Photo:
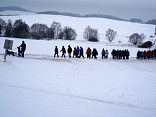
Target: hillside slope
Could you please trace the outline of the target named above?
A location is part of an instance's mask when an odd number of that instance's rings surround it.
[[[100,40],[101,41],[109,42],[106,40],[105,39],[105,34],[109,27],[110,28],[116,31],[117,31],[117,36],[115,42],[116,42],[120,41],[124,43],[128,43],[128,38],[131,34],[136,33],[143,33],[146,35],[147,39],[148,40],[149,40],[149,36],[154,35],[155,29],[155,25],[143,24],[134,23],[128,22],[111,20],[107,19],[97,18],[81,18],[64,16],[54,15],[45,15],[41,14],[39,15],[31,15],[13,16],[0,16],[0,17],[6,21],[10,18],[13,22],[18,19],[22,19],[24,21],[30,26],[35,23],[43,23],[49,26],[54,22],[52,21],[60,22],[62,26],[62,27],[69,26],[76,30],[76,31],[78,35],[77,40],[83,40],[83,34],[84,30],[88,25],[95,29],[98,29]]]

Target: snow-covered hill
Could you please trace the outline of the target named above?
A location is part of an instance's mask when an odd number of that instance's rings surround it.
[[[13,11],[7,10],[6,11],[0,12],[0,15],[9,15],[13,16],[22,15],[35,15],[37,13],[29,12],[17,11]]]
[[[28,15],[10,16],[0,16],[0,17],[6,21],[10,18],[13,22],[18,19],[22,19],[24,21],[30,26],[35,23],[43,23],[49,26],[54,22],[52,21],[60,22],[62,26],[62,27],[69,26],[76,30],[76,31],[78,35],[77,40],[85,40],[83,39],[83,35],[84,29],[88,26],[90,26],[95,29],[98,29],[100,40],[101,41],[109,42],[105,39],[105,37],[106,29],[107,31],[109,27],[117,32],[117,36],[114,42],[116,42],[120,41],[124,43],[127,43],[128,41],[128,37],[134,33],[143,33],[146,35],[147,39],[148,40],[149,40],[149,36],[154,35],[155,29],[155,25],[143,24],[133,23],[129,22],[112,20],[101,18],[81,18],[65,16],[51,15],[47,15],[39,14],[37,15]]]
[[[20,8],[22,7],[12,6],[8,6],[4,7],[0,7],[0,15],[5,15],[3,16],[8,15],[12,16],[21,15],[35,15],[36,13],[26,9]]]
[[[137,24],[133,23],[116,21],[112,20],[91,18],[77,18],[61,16],[41,15],[23,15],[21,16],[4,16],[0,18],[7,20],[10,19],[13,21],[20,18],[31,26],[34,23],[44,23],[50,26],[54,20],[61,23],[63,27],[66,26],[70,26],[76,30],[78,34],[78,38],[74,41],[56,40],[46,41],[44,40],[17,39],[13,38],[0,37],[0,117],[74,117],[129,117],[156,117],[156,73],[155,71],[156,67],[156,60],[136,60],[136,51],[145,49],[139,49],[134,46],[130,46],[126,37],[135,32],[142,33],[148,36],[153,35],[155,27],[154,25]],[[66,49],[69,44],[72,48],[76,46],[82,46],[86,52],[87,47],[93,48],[97,48],[99,54],[97,60],[84,58],[68,58],[68,56],[65,58],[53,58],[55,45],[60,49],[64,45]],[[13,51],[17,51],[16,47],[21,44],[22,40],[28,45],[25,53],[25,58],[7,56],[7,61],[4,63],[4,51],[3,47],[5,39],[9,39],[14,41],[13,47]],[[100,42],[94,43],[85,41],[82,37],[84,29],[88,25],[98,29],[100,34]],[[112,49],[129,49],[130,53],[130,60],[113,60],[110,53],[111,53]],[[107,42],[103,35],[108,28],[111,28],[117,31],[118,35],[117,39],[112,43]],[[108,60],[101,60],[101,52],[102,48],[108,49],[109,53],[109,57]],[[119,40],[123,43],[118,43]],[[60,51],[58,55],[61,55]]]

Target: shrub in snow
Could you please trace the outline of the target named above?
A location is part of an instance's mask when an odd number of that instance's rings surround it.
[[[109,29],[106,31],[106,35],[105,35],[107,40],[110,42],[113,42],[111,41],[115,40],[115,38],[117,34],[117,32],[113,30]]]
[[[68,40],[75,40],[77,35],[75,30],[70,27],[64,27],[63,32],[63,39]]]
[[[146,37],[143,33],[139,35],[138,33],[133,33],[129,38],[129,42],[135,45],[142,44],[142,42],[145,38]]]
[[[98,30],[96,29],[94,29],[89,26],[87,27],[86,27],[84,31],[83,38],[87,40],[87,41],[98,42],[99,41],[98,37],[99,38],[98,34]]]
[[[152,42],[151,41],[147,41],[147,42],[142,43],[144,44],[138,45],[139,48],[150,48],[152,46]]]

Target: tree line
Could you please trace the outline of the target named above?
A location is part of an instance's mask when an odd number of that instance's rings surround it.
[[[21,19],[16,19],[14,23],[10,20],[9,19],[7,23],[2,19],[0,17],[0,36],[8,37],[21,38],[27,38],[39,40],[47,40],[58,39],[71,40],[75,40],[77,36],[77,35],[76,31],[72,28],[68,26],[66,26],[63,28],[62,29],[61,23],[57,22],[54,21],[49,28],[46,24],[38,23],[34,23],[30,28],[28,24],[27,24]],[[98,29],[95,29],[89,26],[88,26],[84,29],[83,38],[86,39],[87,41],[98,42],[99,40],[99,36]],[[129,35],[129,42],[134,44],[135,45],[141,44],[142,42],[146,37],[144,34],[133,33],[130,37]],[[110,42],[111,42],[116,39],[115,38],[117,34],[117,32],[109,28],[105,33],[105,38]]]
[[[68,26],[66,26],[63,28],[62,29],[61,23],[57,22],[54,21],[49,28],[46,24],[38,23],[34,23],[30,28],[28,24],[27,24],[21,19],[16,19],[14,23],[10,20],[9,19],[7,23],[2,19],[0,17],[0,36],[8,37],[21,38],[27,38],[39,40],[47,40],[58,39],[71,40],[75,40],[77,36],[77,35],[76,31],[72,28]],[[99,40],[99,36],[98,29],[95,29],[89,26],[88,26],[84,29],[83,38],[86,39],[87,41],[98,42]],[[107,32],[106,30],[106,39],[111,42],[115,39],[116,33],[117,35],[116,31],[110,29],[109,28]]]

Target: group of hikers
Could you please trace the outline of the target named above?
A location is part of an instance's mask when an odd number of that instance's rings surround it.
[[[72,56],[74,57],[72,58],[76,57],[74,58],[79,58],[83,57],[84,59],[84,52],[83,48],[78,46],[73,48],[75,49],[73,51],[72,49],[70,45],[68,45],[67,52],[70,59]],[[117,50],[113,49],[111,53],[114,60],[115,59],[129,59],[130,53],[128,49],[122,50]],[[90,48],[89,46],[86,51],[87,58],[92,58],[97,59],[98,52],[96,48],[92,48],[94,49],[92,51]],[[106,50],[103,48],[101,52],[102,59],[107,59],[109,54],[108,50]],[[55,45],[54,54],[54,59],[56,56],[59,57],[58,53],[59,53],[58,47],[56,46]],[[60,56],[66,58],[65,53],[66,55],[66,50],[64,46],[62,46],[62,48],[60,52],[62,52],[62,56]],[[73,56],[72,53],[72,51],[73,52]]]
[[[73,51],[70,45],[69,44],[67,50],[68,56],[69,58],[73,57],[74,58],[82,58],[80,57],[84,58],[84,51],[82,46],[78,47],[80,46],[74,47]],[[129,59],[130,53],[128,49],[122,50],[117,50],[113,49],[111,53],[113,59],[122,59],[126,60],[124,59]],[[150,50],[138,51],[137,54],[137,59],[151,59],[156,58],[156,49],[152,50]],[[93,50],[90,49],[90,47],[88,47],[85,54],[86,54],[88,59],[92,58],[97,59],[98,52],[96,48],[93,48]],[[17,47],[18,49],[18,57],[24,57],[24,54],[26,49],[26,45],[24,41],[23,40],[21,45]],[[106,50],[103,48],[101,52],[102,59],[107,59],[109,54],[108,50]],[[59,52],[58,48],[59,47],[55,46],[54,53],[54,58],[57,57],[59,57]],[[61,48],[60,52],[62,52],[62,56],[60,56],[66,58],[66,50],[64,46],[62,46],[62,50]]]
[[[146,50],[142,51],[138,51],[137,54],[137,59],[152,59],[156,57],[156,49],[152,50],[151,52],[151,50],[145,51]]]
[[[82,58],[80,57],[84,58],[84,52],[83,47],[78,47],[80,46],[74,47],[74,50],[72,50],[72,49],[70,45],[68,45],[68,49],[67,50],[69,58],[71,58],[72,56],[72,51],[73,51],[73,58],[75,57],[76,58]],[[91,58],[91,54],[93,59],[93,56],[95,60],[96,59],[98,58],[96,57],[98,54],[97,50],[95,48],[92,50],[88,47],[87,51],[86,49],[87,58]],[[59,53],[58,47],[56,46],[55,45],[54,54],[54,59],[56,56],[59,57],[58,53]],[[62,56],[60,56],[66,58],[65,53],[66,55],[66,50],[64,46],[62,46],[62,48],[60,52],[62,52]]]
[[[128,49],[122,50],[117,50],[113,49],[111,53],[114,60],[115,59],[125,59],[123,60],[128,59],[129,59],[130,53]]]

